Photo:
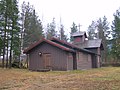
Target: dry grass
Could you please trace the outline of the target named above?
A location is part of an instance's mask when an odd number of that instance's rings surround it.
[[[28,70],[20,69],[4,69],[0,68],[0,90],[120,90],[120,68],[118,67],[109,67],[105,68],[95,69],[81,71],[77,70],[78,71],[60,71],[42,72],[32,72]]]

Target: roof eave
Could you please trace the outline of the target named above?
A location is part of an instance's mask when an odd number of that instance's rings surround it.
[[[28,54],[31,50],[40,44],[40,43],[45,42],[57,47],[65,51],[72,52],[76,52],[74,50],[67,48],[56,43],[45,39],[43,39],[39,41],[29,47],[30,48],[25,49],[23,53],[24,53]]]

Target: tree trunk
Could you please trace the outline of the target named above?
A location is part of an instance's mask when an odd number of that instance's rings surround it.
[[[12,58],[12,40],[11,38],[11,42],[10,51],[10,57],[9,64],[9,68],[11,68],[12,64],[11,66]]]
[[[8,39],[7,42],[7,51],[6,62],[6,68],[8,68],[8,57],[9,52],[8,48],[9,50],[8,43]]]
[[[5,60],[6,48],[6,32],[7,20],[7,16],[5,11],[5,21],[4,30],[4,34],[3,47],[3,55],[2,66],[4,69]]]

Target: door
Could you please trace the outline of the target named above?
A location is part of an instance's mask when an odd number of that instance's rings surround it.
[[[43,54],[44,66],[45,69],[50,69],[51,67],[51,63],[50,65],[51,61],[51,54],[47,53],[48,54]]]
[[[97,68],[97,60],[96,62],[97,58],[96,55],[92,55],[92,68]]]
[[[73,69],[76,70],[77,70],[77,62],[76,53],[71,54],[73,55]]]

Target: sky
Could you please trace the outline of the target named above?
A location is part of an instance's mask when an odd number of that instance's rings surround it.
[[[113,15],[120,6],[120,0],[19,0],[19,6],[21,5],[23,1],[28,2],[32,5],[33,5],[36,11],[37,15],[39,15],[40,19],[41,19],[45,29],[47,24],[47,23],[51,23],[54,16],[56,23],[56,28],[59,28],[60,24],[60,20],[63,25],[64,25],[66,33],[70,32],[70,27],[71,27],[73,22],[75,22],[76,25],[79,25],[80,23],[81,27],[80,30],[82,31],[86,31],[88,27],[94,19],[95,21],[101,17],[105,16],[107,17],[109,22],[112,22],[113,18],[114,18]]]

